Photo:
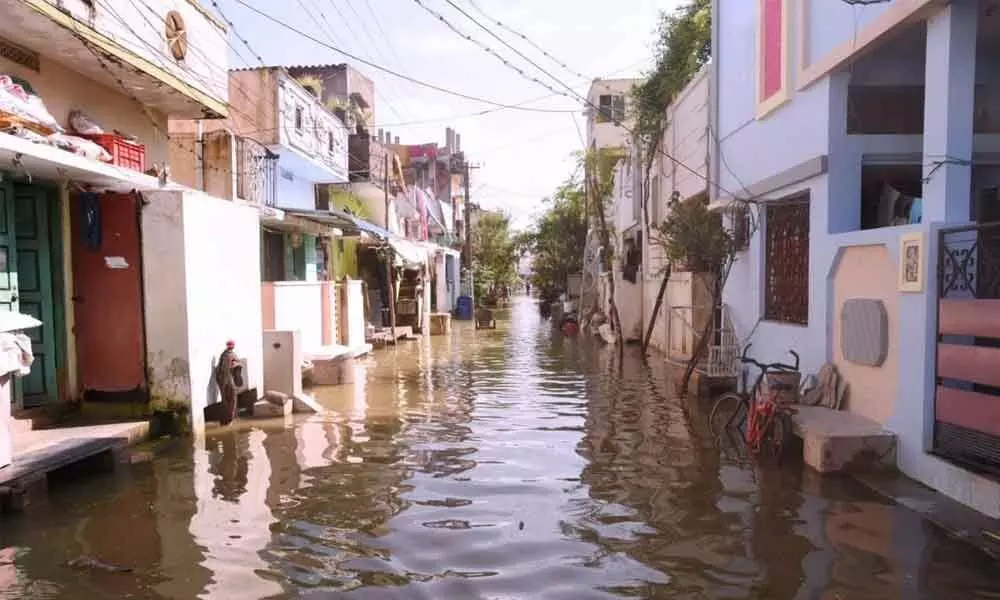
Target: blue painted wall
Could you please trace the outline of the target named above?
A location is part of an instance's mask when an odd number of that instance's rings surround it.
[[[893,85],[924,83],[926,37],[923,24],[916,24],[882,48],[857,61],[852,68],[831,74],[804,90],[797,90],[799,39],[795,29],[800,23],[797,13],[792,13],[790,101],[759,120],[755,118],[756,55],[748,49],[756,48],[757,1],[721,0],[716,11],[715,58],[719,76],[716,86],[718,154],[716,179],[726,191],[741,195],[743,188],[817,156],[828,156],[827,172],[764,196],[761,201],[778,199],[807,189],[810,193],[810,230],[809,317],[807,326],[759,321],[763,311],[763,238],[767,226],[766,219],[732,270],[725,292],[738,337],[753,340],[755,357],[766,360],[784,359],[790,347],[802,354],[802,370],[809,374],[831,359],[832,279],[843,248],[856,245],[884,245],[893,261],[899,263],[899,237],[917,230],[925,234],[925,292],[899,294],[898,335],[899,369],[895,410],[886,425],[899,436],[898,464],[905,473],[961,501],[992,514],[1000,513],[1000,486],[928,454],[933,426],[934,370],[936,335],[936,263],[939,223],[859,231],[861,162],[865,154],[922,154],[923,136],[847,136],[845,129],[848,84]],[[889,3],[857,8],[838,1],[809,0],[808,43],[806,51],[813,62],[854,35],[890,7]],[[1000,82],[1000,71],[988,52],[980,50],[976,61],[977,83]],[[1000,169],[977,165],[974,186],[1000,180]],[[1000,135],[976,135],[975,150],[994,151],[1000,147]]]

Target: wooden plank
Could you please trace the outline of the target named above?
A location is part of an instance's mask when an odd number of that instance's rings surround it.
[[[1000,299],[940,299],[938,328],[939,334],[950,335],[963,335],[1000,338]]]
[[[935,416],[938,421],[993,435],[1000,436],[1000,397],[976,392],[938,386],[935,402]]]
[[[989,347],[939,343],[937,361],[937,375],[941,378],[970,382],[993,386],[1000,387],[1000,348],[993,348]]]

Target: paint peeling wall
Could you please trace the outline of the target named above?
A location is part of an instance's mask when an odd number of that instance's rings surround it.
[[[181,195],[173,192],[155,192],[143,195],[148,204],[142,209],[142,236],[147,354],[147,368],[152,398],[156,401],[190,402],[190,371],[187,352],[188,344],[187,309],[184,292],[186,276]]]
[[[262,391],[263,366],[261,328],[262,321],[260,287],[260,238],[258,217],[255,209],[195,192],[157,192],[144,195],[149,202],[142,210],[142,222],[147,357],[153,398],[191,404],[193,425],[196,429],[204,425],[203,408],[218,399],[213,374],[217,358],[228,340],[235,341],[237,353],[248,360],[249,385]],[[218,223],[227,223],[224,232],[220,234]]]

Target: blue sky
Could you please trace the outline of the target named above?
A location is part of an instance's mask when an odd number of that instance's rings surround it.
[[[234,23],[236,31],[267,64],[296,64],[351,63],[374,81],[376,89],[375,127],[385,127],[404,143],[444,142],[444,127],[452,126],[462,135],[462,146],[470,160],[481,167],[472,174],[473,199],[488,207],[509,211],[518,227],[528,224],[546,196],[572,171],[571,153],[581,148],[581,133],[585,131],[581,100],[552,94],[553,90],[566,91],[469,20],[445,0],[303,0],[243,0],[325,42],[380,65],[442,87],[507,104],[548,96],[527,106],[575,112],[529,112],[505,109],[480,116],[468,116],[492,106],[432,91],[355,62],[264,19],[235,0],[216,0],[223,15]],[[636,77],[650,67],[658,12],[675,7],[677,0],[627,0],[617,3],[600,0],[450,0],[559,79],[584,94],[591,78],[599,76]],[[457,29],[499,53],[511,63],[547,83],[552,90],[522,77],[477,45],[459,36],[421,5],[440,14]],[[259,66],[245,46],[235,36],[231,41],[240,53],[231,57],[232,67]],[[562,68],[522,39],[495,25],[496,20],[520,32],[569,68]]]

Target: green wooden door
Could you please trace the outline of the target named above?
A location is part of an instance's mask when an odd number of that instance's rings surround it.
[[[27,185],[14,185],[13,190],[14,237],[18,303],[22,313],[28,314],[42,321],[43,325],[26,331],[31,339],[34,358],[30,373],[19,381],[20,394],[24,407],[37,406],[58,398],[56,366],[56,333],[53,299],[52,258],[49,231],[50,212],[48,191],[44,188]]]
[[[18,311],[18,293],[16,259],[16,240],[13,232],[14,220],[14,212],[13,189],[11,185],[0,182],[0,310],[13,311]]]

